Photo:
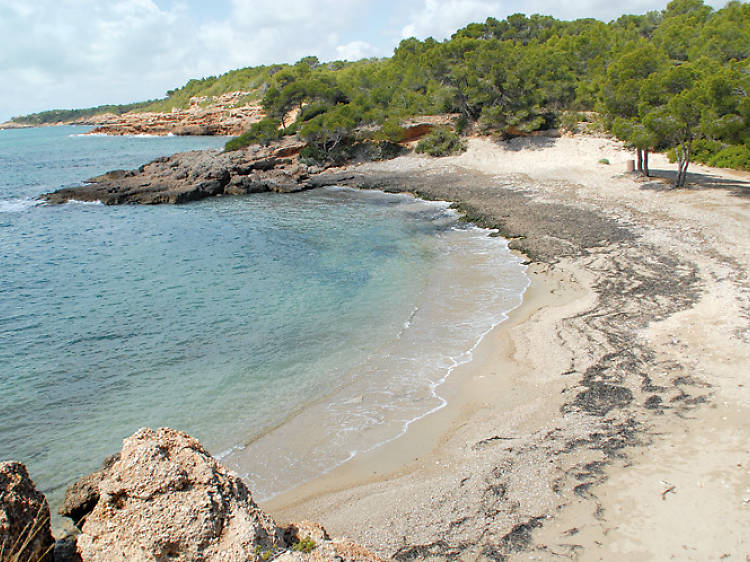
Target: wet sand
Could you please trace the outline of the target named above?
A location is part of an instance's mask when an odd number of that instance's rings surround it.
[[[692,166],[687,189],[673,190],[665,180],[675,168],[658,154],[651,159],[656,178],[645,180],[622,173],[631,154],[612,141],[591,137],[522,139],[508,144],[473,138],[467,154],[440,159],[411,156],[343,171],[320,181],[418,194],[423,198],[454,201],[477,224],[497,228],[511,239],[511,247],[529,257],[531,283],[522,306],[484,340],[473,361],[457,370],[443,389],[450,406],[412,426],[406,436],[263,505],[280,520],[313,519],[338,536],[344,535],[395,559],[535,560],[706,560],[745,560],[750,552],[750,354],[750,175]]]

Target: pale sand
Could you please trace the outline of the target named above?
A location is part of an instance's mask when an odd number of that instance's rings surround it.
[[[399,191],[399,183],[424,196],[457,200],[506,232],[526,236],[514,242],[537,260],[528,267],[532,283],[521,306],[481,344],[472,362],[457,370],[442,390],[450,406],[416,424],[402,438],[264,505],[279,520],[317,520],[335,535],[345,535],[396,559],[528,560],[750,560],[750,249],[750,175],[691,165],[691,189],[673,190],[660,181],[643,182],[621,172],[632,155],[615,142],[591,137],[521,140],[508,144],[473,138],[466,154],[441,160],[410,156],[357,169],[371,179],[356,178],[350,183]],[[657,175],[668,176],[675,167],[656,154],[650,163]]]

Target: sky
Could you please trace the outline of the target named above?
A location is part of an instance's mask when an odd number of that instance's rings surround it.
[[[514,13],[551,15],[559,19],[594,17],[607,22],[625,13],[639,14],[664,8],[667,0],[632,0],[618,3],[604,0],[378,0],[0,0],[0,123],[14,116],[51,109],[90,107],[108,103],[119,104],[163,97],[167,90],[181,86],[190,79],[217,75],[232,69],[263,64],[293,62],[311,54],[323,61],[389,56],[399,41],[407,37],[445,39],[460,27],[492,17],[502,19]],[[706,3],[718,9],[726,2],[710,0]]]

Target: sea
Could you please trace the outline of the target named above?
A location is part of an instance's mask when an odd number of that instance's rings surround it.
[[[117,137],[85,135],[87,127],[60,126],[0,131],[0,460],[23,461],[55,512],[69,483],[97,468],[105,457],[119,450],[123,439],[142,427],[170,426],[196,436],[211,453],[244,478],[258,500],[268,499],[403,435],[412,423],[446,406],[440,387],[458,365],[470,361],[478,343],[520,303],[528,283],[525,268],[500,237],[461,221],[447,203],[419,201],[409,196],[332,187],[295,194],[262,194],[215,198],[178,206],[107,206],[95,203],[41,204],[39,194],[80,183],[107,170],[132,168],[163,155],[194,149],[221,149],[225,137]]]

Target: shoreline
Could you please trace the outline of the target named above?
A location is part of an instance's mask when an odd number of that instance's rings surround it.
[[[750,553],[743,531],[750,522],[750,471],[741,451],[750,451],[750,393],[738,368],[750,355],[747,314],[749,289],[746,272],[750,251],[743,235],[750,223],[750,206],[740,195],[750,188],[750,176],[693,165],[690,189],[672,190],[659,177],[645,181],[614,171],[632,156],[611,140],[579,139],[529,141],[521,148],[484,139],[472,141],[468,154],[435,161],[413,156],[349,169],[324,180],[451,201],[473,222],[499,230],[511,240],[511,247],[529,256],[532,286],[523,304],[484,341],[474,360],[452,378],[448,407],[417,424],[396,442],[263,504],[270,514],[282,520],[308,518],[396,560],[462,558],[484,560],[525,558],[590,560],[635,555],[656,560],[688,553],[688,559]],[[711,501],[711,513],[724,514],[723,523],[708,522],[688,494],[670,503],[676,491],[660,484],[681,481],[685,463],[704,475],[698,496]],[[693,437],[711,444],[711,434],[722,434],[726,458],[739,461],[728,465],[708,448],[684,454]],[[735,496],[712,488],[705,475],[722,473],[717,483],[733,482]],[[652,167],[662,179],[672,174],[665,158],[655,154]],[[720,366],[737,386],[729,390],[712,369]],[[623,502],[653,507],[637,510],[640,520],[623,511]],[[699,330],[711,347],[693,334],[688,345],[686,335]],[[715,410],[729,407],[733,416],[717,416]],[[595,165],[604,154],[614,165]],[[496,396],[512,382],[509,396]],[[656,485],[645,474],[659,474]]]
[[[421,470],[430,470],[438,457],[441,443],[452,428],[467,416],[472,407],[485,401],[488,392],[511,391],[513,386],[508,384],[512,370],[508,369],[508,363],[515,363],[511,351],[514,346],[512,333],[532,317],[549,308],[563,307],[590,296],[573,282],[564,296],[553,296],[559,283],[548,272],[534,271],[530,276],[530,283],[524,292],[524,300],[520,305],[508,313],[508,318],[487,332],[475,349],[474,356],[469,362],[459,365],[441,386],[446,405],[440,409],[413,421],[407,432],[373,450],[361,454],[323,475],[263,502],[268,511],[283,520],[290,520],[295,517],[316,520],[314,512],[299,514],[299,510],[311,507],[311,500],[359,486],[384,483],[395,477]],[[513,405],[508,405],[508,412],[513,411]]]
[[[381,450],[412,432],[412,428],[445,409],[449,403],[443,392],[457,371],[465,368],[485,340],[497,327],[506,323],[509,315],[522,304],[530,281],[517,253],[508,250],[506,240],[492,237],[493,231],[459,223],[459,216],[446,202],[421,200],[410,195],[341,187],[330,191],[350,191],[366,199],[374,197],[408,206],[415,213],[432,217],[406,217],[441,225],[425,242],[440,255],[432,266],[413,310],[402,326],[384,344],[378,353],[346,368],[347,379],[324,395],[300,406],[281,422],[255,436],[252,440],[220,452],[216,457],[240,474],[250,474],[250,486],[257,500],[265,503],[338,470],[362,457],[373,458]],[[358,429],[359,439],[341,438],[342,434],[351,435],[352,429],[341,425],[348,418],[353,423],[363,423],[361,418],[374,418]],[[276,482],[302,482],[270,490],[260,475],[265,471],[270,472]],[[445,325],[463,326],[460,331],[433,330],[431,320],[442,318]],[[489,257],[465,264],[474,249]],[[472,306],[480,296],[488,312],[472,311]],[[330,454],[331,464],[318,466],[322,452]],[[427,330],[442,343],[441,347],[425,340]],[[409,368],[408,381],[401,381],[398,374]],[[332,432],[330,439],[337,447],[323,441],[327,430]],[[395,395],[396,399],[383,403],[382,394]],[[287,469],[277,462],[282,459],[297,468]],[[306,460],[321,470],[313,471],[303,466]],[[403,402],[402,396],[408,396],[414,403]],[[456,291],[456,296],[446,296],[451,291]]]

